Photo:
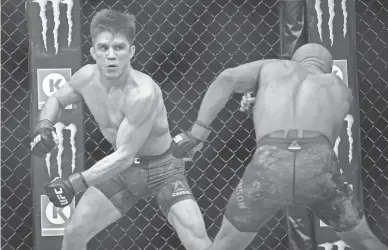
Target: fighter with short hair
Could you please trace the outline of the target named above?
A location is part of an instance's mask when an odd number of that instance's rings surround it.
[[[48,99],[39,115],[39,121],[36,126],[34,140],[31,144],[33,153],[42,156],[50,152],[56,146],[53,126],[66,106],[84,100],[94,117],[103,135],[113,146],[115,151],[96,163],[88,170],[65,177],[57,178],[45,186],[46,194],[56,207],[63,207],[71,203],[77,193],[85,191],[70,219],[66,224],[62,248],[64,250],[84,250],[89,240],[104,228],[117,220],[136,204],[139,199],[155,196],[161,210],[176,231],[185,248],[190,250],[206,250],[211,243],[207,235],[202,214],[193,196],[184,174],[184,161],[172,156],[170,148],[172,139],[170,134],[166,111],[161,90],[151,77],[132,68],[130,63],[135,51],[133,43],[135,35],[135,18],[129,14],[111,10],[102,10],[94,16],[91,25],[91,34],[93,45],[89,51],[97,64],[84,66],[72,76],[71,80]]]
[[[245,249],[256,235],[259,230],[279,209],[296,204],[308,207],[325,223],[333,228],[336,232],[352,249],[363,250],[384,250],[388,249],[372,234],[365,219],[361,204],[357,201],[353,192],[342,176],[333,147],[336,139],[344,128],[343,121],[349,111],[352,100],[352,94],[341,79],[331,72],[333,62],[331,54],[324,46],[312,43],[300,47],[293,55],[292,60],[260,60],[224,70],[209,87],[202,102],[197,119],[191,130],[180,134],[174,138],[173,155],[179,158],[188,158],[205,141],[210,132],[210,125],[234,92],[241,93],[253,92],[257,97],[253,110],[253,117],[256,135],[257,147],[252,159],[247,167],[243,176],[229,200],[220,230],[209,250],[232,250]],[[251,101],[251,97],[246,96],[246,102]]]

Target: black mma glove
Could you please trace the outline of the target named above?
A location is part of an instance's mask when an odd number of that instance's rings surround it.
[[[69,205],[73,200],[76,194],[83,191],[89,187],[85,179],[81,173],[76,173],[68,177],[62,177],[56,178],[50,183],[45,186],[46,194],[50,200],[54,205],[54,206],[63,208]]]
[[[52,123],[48,120],[45,119],[38,122],[35,129],[33,141],[30,144],[32,153],[37,156],[41,157],[49,153],[56,147],[55,136],[56,136]]]
[[[192,158],[195,152],[199,150],[202,146],[208,135],[210,134],[211,130],[210,128],[199,121],[196,121],[191,131],[187,131],[176,135],[171,143],[172,155],[176,158],[182,159],[185,158]]]

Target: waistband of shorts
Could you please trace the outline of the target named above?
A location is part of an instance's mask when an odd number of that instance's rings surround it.
[[[277,130],[266,135],[261,138],[257,143],[257,145],[270,144],[290,144],[294,142],[297,142],[301,144],[310,144],[308,143],[317,144],[325,144],[332,145],[328,137],[320,132],[316,131],[304,130]]]
[[[134,163],[143,163],[158,160],[162,159],[168,156],[172,156],[172,148],[170,147],[163,153],[159,155],[153,155],[145,156],[135,157],[134,159]]]

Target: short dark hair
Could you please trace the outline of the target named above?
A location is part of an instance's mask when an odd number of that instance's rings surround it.
[[[90,31],[93,44],[98,34],[105,31],[111,32],[113,34],[123,34],[128,40],[131,45],[134,40],[136,29],[135,19],[132,14],[114,10],[108,9],[103,9],[95,14],[91,22]]]

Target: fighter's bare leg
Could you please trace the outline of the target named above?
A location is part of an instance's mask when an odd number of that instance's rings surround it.
[[[136,192],[143,189],[146,181],[140,181],[145,174],[145,170],[137,167],[131,167],[110,180],[89,188],[83,195],[80,200],[73,215],[72,215],[65,228],[65,232],[63,240],[62,250],[86,250],[87,243],[98,233],[107,226],[116,221],[131,208],[137,203],[142,195],[135,195],[131,192]],[[132,184],[132,191],[128,190],[126,183]],[[126,176],[138,180],[138,182],[127,180]]]
[[[257,234],[257,232],[242,232],[235,228],[228,219],[224,216],[220,230],[217,234],[209,250],[244,250],[251,242]]]
[[[205,225],[201,211],[197,204],[194,200],[190,199],[187,199],[176,202],[170,209],[168,215],[168,220],[173,227],[177,233],[184,247],[188,250],[207,250],[211,244],[211,240],[209,238],[207,234]]]
[[[364,215],[359,223],[353,230],[345,232],[337,232],[337,235],[353,249],[358,250],[388,250],[388,247],[386,246],[372,233]]]
[[[88,241],[103,229],[120,218],[121,214],[119,211],[101,191],[94,187],[90,187],[83,195],[69,221],[67,222],[63,239],[62,250],[86,250],[86,248]]]

